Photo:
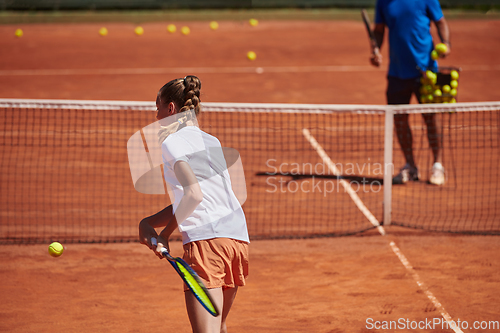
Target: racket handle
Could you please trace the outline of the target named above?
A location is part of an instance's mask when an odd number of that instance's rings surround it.
[[[168,251],[165,247],[162,247],[161,252],[165,257],[169,258],[171,257]],[[154,237],[151,238],[151,243],[153,246],[157,246],[158,245],[157,243],[157,239]]]

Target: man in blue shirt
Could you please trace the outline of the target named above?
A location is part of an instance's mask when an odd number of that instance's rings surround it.
[[[374,33],[379,49],[384,39],[385,27],[389,28],[389,56],[390,60],[388,73],[387,104],[409,104],[413,93],[420,103],[420,78],[425,75],[426,69],[437,73],[437,62],[429,56],[434,48],[430,27],[431,21],[435,23],[441,42],[447,45],[448,49],[442,56],[446,56],[450,53],[449,30],[438,0],[377,0],[375,11],[375,24]],[[414,160],[412,146],[412,135],[408,120],[408,114],[394,115],[397,137],[407,163],[393,179],[393,183],[402,184],[419,178],[418,170]],[[427,129],[428,138],[433,154],[434,162],[429,182],[438,186],[445,183],[444,168],[442,164],[441,139],[434,114],[423,114]],[[374,50],[370,60],[373,65],[378,66],[382,63],[382,55]]]

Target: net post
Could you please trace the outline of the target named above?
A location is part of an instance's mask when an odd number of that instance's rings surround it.
[[[385,111],[384,143],[384,178],[383,182],[384,186],[383,195],[384,195],[383,204],[383,225],[387,226],[391,224],[392,200],[392,189],[393,161],[393,137],[394,115],[394,109],[391,107],[389,105]]]

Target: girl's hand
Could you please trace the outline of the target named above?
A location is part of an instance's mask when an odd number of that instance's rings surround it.
[[[155,237],[153,241],[152,242],[153,247],[152,249],[159,258],[161,259],[165,258],[162,253],[161,250],[165,247],[170,254],[169,242],[159,235],[160,236]]]
[[[158,235],[156,231],[148,222],[148,218],[145,218],[140,222],[139,227],[139,237],[140,243],[145,245],[149,247],[150,249],[154,250],[157,248],[152,245],[151,240],[153,237],[157,239]]]

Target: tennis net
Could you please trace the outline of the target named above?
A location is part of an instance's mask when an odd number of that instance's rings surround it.
[[[374,228],[380,223],[441,231],[495,234],[500,233],[500,177],[498,169],[500,132],[500,102],[393,106],[359,105],[325,105],[204,103],[199,122],[202,129],[218,138],[224,147],[238,149],[242,159],[248,195],[244,207],[251,239],[332,236],[353,234]],[[155,121],[155,104],[149,102],[0,99],[1,216],[0,243],[44,243],[56,240],[64,242],[113,242],[136,241],[138,221],[170,204],[167,196],[138,193],[134,188],[127,153],[127,142],[132,135]],[[403,185],[384,186],[384,176],[403,165],[404,159],[392,128],[386,131],[394,114],[409,114],[416,162],[420,168],[421,180]],[[442,135],[443,157],[447,180],[443,187],[427,184],[431,161],[431,150],[426,140],[426,126],[420,114],[431,112],[437,115]]]

